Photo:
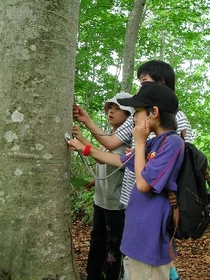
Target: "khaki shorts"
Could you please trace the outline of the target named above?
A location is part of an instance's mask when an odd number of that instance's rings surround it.
[[[170,263],[160,266],[152,266],[139,261],[135,260],[131,258],[128,258],[129,262],[129,272],[130,276],[129,279],[132,280],[167,280],[169,279],[170,267]]]

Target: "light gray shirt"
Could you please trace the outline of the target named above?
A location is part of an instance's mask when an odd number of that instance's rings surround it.
[[[124,167],[120,168],[122,169],[117,170],[117,167],[106,164],[101,164],[97,163],[96,168],[96,173],[97,177],[102,178],[107,178],[101,180],[97,178],[95,178],[95,184],[94,203],[98,206],[108,210],[121,210],[126,208],[126,206],[121,202],[120,201],[121,192],[122,188],[122,182],[124,174]],[[125,144],[112,151],[114,153],[119,155],[123,155],[127,146]],[[113,172],[114,172],[114,174],[110,176],[109,175]]]

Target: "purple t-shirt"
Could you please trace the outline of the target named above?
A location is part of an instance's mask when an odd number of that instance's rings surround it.
[[[147,193],[140,192],[134,184],[126,212],[124,232],[121,244],[121,249],[122,253],[132,258],[153,266],[160,266],[168,263],[172,261],[169,251],[170,236],[167,230],[167,221],[171,208],[169,200],[167,197],[167,190],[177,191],[176,178],[179,170],[183,161],[184,149],[184,142],[179,136],[174,134],[166,137],[169,132],[167,132],[147,141],[146,146],[147,163],[141,174],[152,188],[152,190]],[[134,172],[134,156],[125,165]],[[122,156],[120,161],[125,162],[129,156]],[[165,137],[164,141],[159,148],[159,144],[164,137]]]

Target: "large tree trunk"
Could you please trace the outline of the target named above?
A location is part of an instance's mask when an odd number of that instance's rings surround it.
[[[72,119],[71,111],[73,96],[77,29],[79,9],[79,0],[0,0],[0,33],[1,37],[0,52],[0,96],[1,100],[0,109],[1,154],[0,161],[0,279],[24,280],[71,279],[79,279],[72,247],[69,193],[69,151],[64,140],[64,132],[70,131]]]
[[[134,3],[133,9],[130,16],[128,25],[126,31],[125,42],[123,56],[123,68],[121,90],[124,91],[131,92],[132,85],[133,79],[134,66],[134,62],[136,47],[137,37],[141,24],[143,20],[143,13],[146,0],[135,0]]]

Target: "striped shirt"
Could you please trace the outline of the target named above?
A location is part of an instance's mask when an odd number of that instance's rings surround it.
[[[122,185],[121,195],[120,198],[120,202],[126,205],[127,207],[129,200],[131,191],[134,185],[135,179],[135,173],[134,173],[126,167],[125,170]],[[131,147],[134,147],[134,142],[132,137],[133,121],[133,116],[131,116],[116,130],[115,134],[122,142]],[[184,137],[185,142],[190,142],[190,144],[193,140],[192,134],[192,130],[189,122],[186,116],[183,112],[179,110],[176,115],[177,128],[177,132],[180,136],[181,132],[181,131],[185,130],[186,133]]]

